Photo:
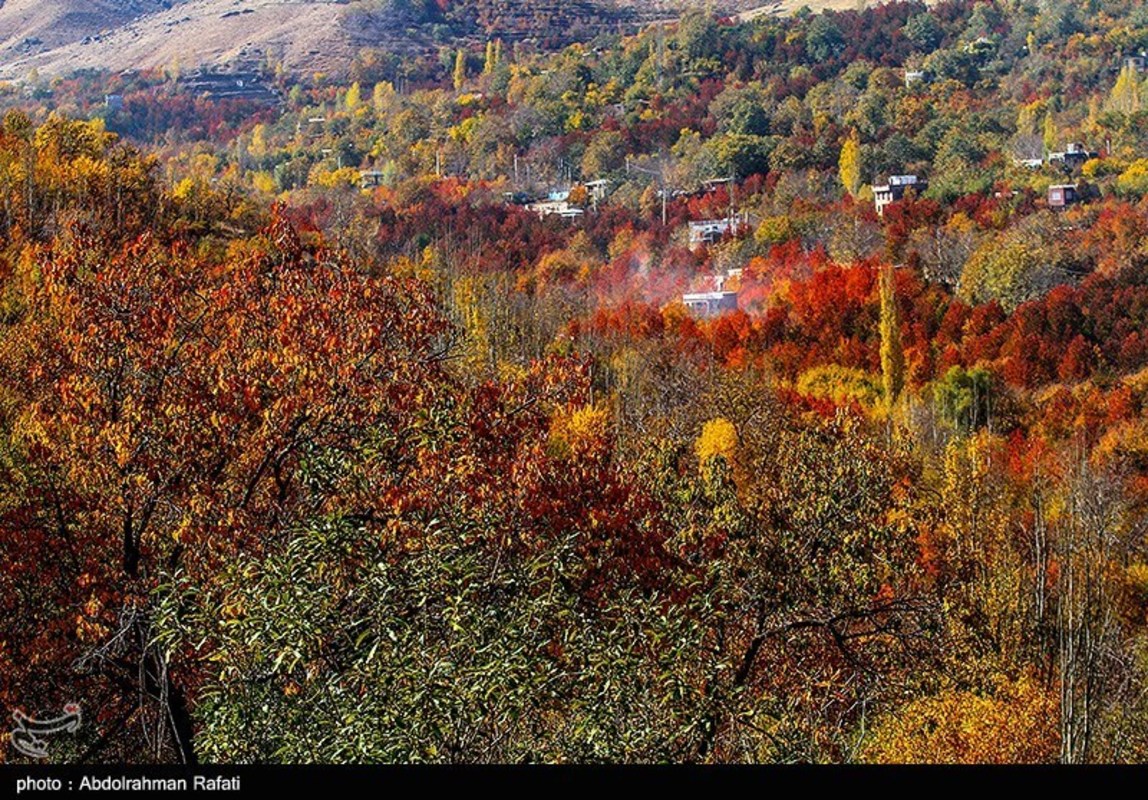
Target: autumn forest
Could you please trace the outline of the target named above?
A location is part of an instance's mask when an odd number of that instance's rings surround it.
[[[623,31],[601,25],[572,42],[472,34],[402,54],[364,45],[343,72],[296,73],[267,56],[242,68],[85,71],[0,83],[0,706],[49,717],[78,700],[85,726],[50,743],[53,762],[152,763],[1099,763],[1148,761],[1148,9],[1135,0],[944,0],[733,18],[705,10]],[[395,2],[417,25],[460,17],[450,3]]]

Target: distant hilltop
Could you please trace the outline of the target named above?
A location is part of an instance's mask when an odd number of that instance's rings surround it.
[[[815,9],[856,7],[856,0],[815,0],[811,2],[744,0],[470,0],[466,3],[449,0],[163,0],[0,0],[0,80],[21,80],[34,70],[40,75],[65,75],[79,70],[185,68],[241,63],[273,62],[294,73],[321,71],[336,75],[345,71],[359,49],[370,46],[401,53],[432,50],[446,44],[497,37],[510,41],[532,40],[544,48],[558,47],[602,33],[627,32],[651,22],[674,18],[689,8],[702,7],[743,19],[789,12],[802,5]]]

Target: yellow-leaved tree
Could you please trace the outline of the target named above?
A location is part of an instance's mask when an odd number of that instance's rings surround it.
[[[248,153],[255,158],[262,158],[267,155],[268,150],[266,141],[267,127],[265,124],[261,123],[254,126],[252,130],[250,142],[248,145]]]
[[[488,75],[492,73],[497,65],[496,56],[495,45],[493,40],[488,40],[486,44],[485,56],[484,61],[483,74]]]
[[[347,91],[345,97],[345,103],[346,107],[349,111],[353,111],[361,105],[362,101],[362,92],[359,82],[353,82]]]
[[[844,187],[852,197],[856,198],[860,191],[862,178],[860,139],[855,128],[844,143],[841,149],[839,160],[839,176]]]
[[[1143,82],[1137,70],[1131,66],[1125,66],[1121,71],[1109,95],[1107,103],[1107,110],[1114,112],[1127,115],[1133,114],[1141,109],[1143,97]]]
[[[467,76],[467,60],[465,50],[460,48],[457,53],[453,73],[453,84],[455,89],[458,90],[464,86]]]

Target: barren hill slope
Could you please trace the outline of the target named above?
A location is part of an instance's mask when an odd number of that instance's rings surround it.
[[[57,47],[106,30],[117,28],[138,17],[153,13],[175,4],[173,0],[57,0],[0,0],[0,61],[7,61],[11,50],[32,50]]]
[[[88,0],[9,0],[0,11],[0,37],[14,29],[16,21],[49,22],[53,15],[69,24],[55,26],[55,34],[39,34],[34,26],[5,37],[0,47],[0,77],[19,78],[34,68],[42,73],[63,74],[79,69],[117,69],[161,67],[176,64],[187,66],[256,59],[268,52],[291,69],[323,69],[329,62],[345,62],[352,56],[352,34],[341,21],[346,4],[319,0],[183,0],[163,3],[144,0],[92,3]],[[8,11],[11,4],[43,8],[34,15]],[[74,10],[85,6],[94,6],[87,13]],[[42,43],[27,40],[29,36],[40,39]],[[108,10],[102,14],[95,6]]]

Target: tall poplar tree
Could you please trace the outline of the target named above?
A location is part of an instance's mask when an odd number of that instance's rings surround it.
[[[849,137],[842,146],[839,159],[839,175],[844,187],[855,199],[860,191],[862,180],[860,141],[857,131],[854,129]]]
[[[882,270],[879,283],[880,293],[880,317],[879,322],[880,342],[880,352],[884,395],[888,409],[893,410],[904,386],[905,359],[900,330],[899,316],[896,303],[894,267],[887,264]]]
[[[453,73],[453,85],[456,90],[461,89],[465,83],[467,76],[467,63],[465,50],[460,48],[457,53]]]

